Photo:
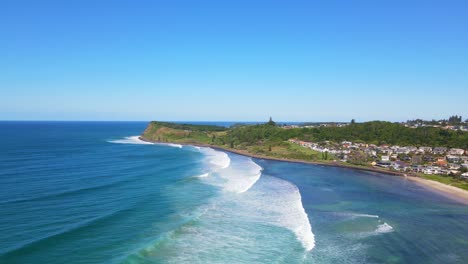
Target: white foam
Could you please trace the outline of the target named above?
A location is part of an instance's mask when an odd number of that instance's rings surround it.
[[[377,233],[386,233],[393,232],[393,227],[388,224],[385,221],[383,224],[379,225],[378,226],[376,230],[374,231]]]
[[[269,185],[261,197],[263,204],[261,208],[257,208],[257,210],[261,210],[268,220],[270,222],[276,225],[284,227],[294,232],[296,237],[307,251],[311,251],[315,246],[315,237],[307,214],[302,204],[302,198],[299,191],[295,185],[286,181],[271,177],[269,177]]]
[[[236,163],[235,166],[231,166],[228,170],[222,171],[224,172],[219,175],[226,180],[223,188],[227,191],[237,193],[243,193],[249,190],[261,177],[261,173],[263,169],[249,158],[247,159],[243,158],[242,161]]]
[[[179,144],[169,143],[154,143],[146,141],[140,139],[140,136],[130,136],[122,139],[114,140],[109,140],[108,142],[112,143],[123,144],[132,144],[151,145],[161,145],[173,147],[178,148],[182,148],[183,146]]]
[[[197,147],[198,150],[203,153],[206,157],[208,162],[212,167],[211,169],[216,170],[224,169],[229,167],[231,161],[229,157],[226,152],[217,151],[211,148],[203,148]]]
[[[154,143],[149,142],[141,140],[139,137],[140,136],[131,136],[127,137],[123,138],[125,139],[111,140],[107,141],[111,143],[124,144],[136,144],[149,145],[153,145]]]
[[[293,184],[278,178],[262,175],[262,168],[250,158],[236,155],[227,155],[226,153],[203,147],[198,150],[205,155],[205,170],[197,177],[204,183],[217,187],[220,191],[207,203],[181,217],[189,221],[177,228],[177,232],[170,232],[167,239],[145,249],[143,253],[145,258],[157,257],[162,251],[167,263],[215,263],[219,262],[228,263],[256,263],[260,255],[269,256],[281,252],[292,245],[296,248],[303,248],[304,255],[315,247],[315,239],[308,216],[303,206],[301,196],[297,187]],[[302,260],[290,259],[295,263]],[[252,254],[241,254],[248,251]]]
[[[244,185],[245,188],[239,190],[238,193],[243,193],[247,191],[259,180],[261,176],[261,172],[260,172],[252,176],[250,180],[250,181],[245,183]]]
[[[305,249],[309,251],[313,249],[315,245],[315,238],[308,217],[302,205],[302,199],[299,191],[296,186],[286,181],[272,177],[268,177],[268,181],[264,182],[263,185],[251,192],[250,191],[261,178],[263,168],[257,164],[250,158],[235,155],[230,158],[226,153],[207,148],[201,148],[202,153],[208,156],[211,163],[220,165],[223,162],[213,162],[214,160],[219,161],[224,160],[223,170],[217,171],[214,175],[218,177],[211,177],[207,183],[217,186],[229,193],[233,193],[238,195],[246,193],[248,196],[240,196],[237,198],[242,200],[241,207],[246,208],[235,213],[241,213],[240,219],[253,219],[256,221],[283,227],[292,231]],[[219,153],[225,154],[229,160],[229,164],[223,157]]]
[[[168,144],[164,143],[160,143],[162,144],[173,147],[178,148],[182,148],[183,146],[179,144],[167,143]]]
[[[357,213],[347,212],[338,212],[334,214],[337,215],[352,218],[352,219],[360,217],[369,218],[379,218],[379,216],[378,215],[366,214]]]
[[[232,193],[242,193],[246,192],[253,187],[255,183],[259,180],[261,176],[262,168],[254,162],[249,158],[243,157],[238,157],[236,156],[231,158],[233,158],[233,162],[229,162],[230,165],[226,167],[227,162],[222,165],[222,163],[215,162],[211,161],[209,163],[211,167],[213,163],[218,164],[217,167],[222,169],[212,169],[213,175],[217,177],[211,177],[209,181],[205,182],[218,187],[224,191]]]
[[[209,176],[209,173],[205,173],[197,176],[194,177],[199,178],[205,178]]]

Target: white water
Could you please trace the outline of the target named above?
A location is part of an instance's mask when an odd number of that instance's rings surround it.
[[[194,177],[199,178],[204,178],[209,176],[209,173],[206,173],[202,174]]]
[[[286,228],[293,231],[297,238],[308,252],[313,249],[315,245],[315,238],[307,215],[303,207],[300,193],[296,186],[286,181],[272,177],[267,177],[268,179],[261,184],[251,195],[254,196],[247,200],[250,207],[256,208],[258,220]]]
[[[309,220],[302,203],[301,196],[297,187],[293,184],[284,180],[262,174],[262,168],[250,158],[237,155],[232,155],[209,148],[198,148],[192,148],[202,153],[205,157],[201,175],[193,176],[201,183],[214,187],[214,196],[201,206],[195,209],[177,215],[177,219],[183,219],[182,224],[164,234],[155,242],[141,250],[138,255],[147,260],[166,263],[271,263],[278,260],[278,256],[284,256],[284,262],[298,263],[302,261],[305,253],[313,249],[315,245],[315,240]]]
[[[352,219],[360,217],[371,218],[379,218],[379,216],[378,215],[366,214],[357,213],[347,212],[337,212],[336,215],[341,216],[352,218]]]
[[[392,226],[387,223],[382,221],[378,215],[367,214],[348,212],[336,212],[335,215],[347,218],[353,220],[357,218],[373,218],[377,219],[377,226],[375,230],[374,231],[366,232],[362,232],[357,236],[361,236],[363,237],[371,235],[375,235],[392,232],[394,231]]]
[[[301,196],[299,191],[296,186],[288,182],[274,177],[266,176],[264,180],[260,182],[263,169],[251,159],[243,156],[232,155],[230,159],[226,153],[201,147],[200,151],[206,155],[213,168],[213,177],[208,178],[202,177],[205,183],[219,187],[225,194],[218,198],[215,208],[234,219],[241,219],[252,222],[269,224],[285,228],[293,232],[304,248],[308,251],[312,250],[315,245],[315,238],[307,215],[302,205]],[[223,206],[220,204],[231,204]],[[236,210],[232,211],[234,207]]]
[[[161,144],[177,148],[182,148],[183,146],[179,144],[167,143],[168,144],[164,143],[159,143],[157,144]]]
[[[144,141],[139,138],[139,136],[130,136],[122,139],[115,140],[111,140],[107,141],[110,143],[125,144],[129,144],[148,145],[161,145],[173,147],[178,148],[182,148],[183,146],[179,144],[167,143],[155,143]]]
[[[131,136],[127,137],[123,138],[125,139],[111,140],[107,141],[111,143],[126,144],[140,144],[153,145],[153,143],[141,140],[140,138],[139,140],[139,136]]]
[[[231,161],[229,157],[226,153],[218,151],[215,150],[211,148],[207,148],[195,147],[197,150],[204,154],[208,162],[207,166],[209,170],[217,171],[221,169],[224,169],[229,167]]]
[[[388,224],[385,221],[383,224],[379,225],[375,231],[377,233],[388,233],[393,231],[393,227]]]

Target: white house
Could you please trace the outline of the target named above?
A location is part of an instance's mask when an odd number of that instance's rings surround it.
[[[424,153],[428,153],[432,152],[432,148],[430,147],[421,146],[420,148],[419,146],[419,152]]]
[[[451,148],[448,152],[449,155],[463,155],[465,151],[462,149],[455,148]]]

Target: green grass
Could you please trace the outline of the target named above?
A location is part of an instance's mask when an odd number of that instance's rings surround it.
[[[425,174],[421,175],[423,178],[436,181],[444,184],[453,186],[466,190],[468,190],[468,182],[454,178],[450,176],[438,175],[423,175]]]

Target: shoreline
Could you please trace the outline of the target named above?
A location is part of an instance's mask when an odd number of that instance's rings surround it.
[[[456,187],[431,180],[422,178],[414,175],[408,175],[407,173],[370,167],[359,167],[352,165],[348,165],[344,163],[339,163],[335,161],[329,162],[309,161],[293,159],[278,158],[255,154],[253,154],[240,150],[235,150],[219,146],[214,146],[209,144],[191,143],[169,142],[159,142],[145,139],[141,136],[137,137],[142,141],[159,144],[176,144],[188,146],[206,147],[239,155],[257,159],[261,159],[284,162],[296,163],[300,164],[319,165],[351,169],[359,170],[363,171],[380,173],[395,176],[403,177],[421,186],[439,194],[445,197],[463,204],[468,205],[468,191]]]

